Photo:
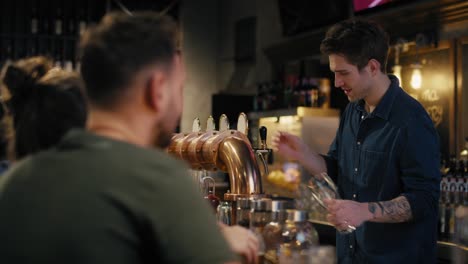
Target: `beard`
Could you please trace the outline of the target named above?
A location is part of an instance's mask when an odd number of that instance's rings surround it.
[[[153,139],[154,144],[152,144],[156,147],[164,149],[168,147],[170,145],[173,135],[176,131],[177,126],[174,126],[168,127],[172,120],[168,121],[164,121],[156,125],[155,129],[153,130],[158,131],[155,136],[154,141]],[[176,125],[180,124],[181,117],[180,119],[180,116],[177,120]]]

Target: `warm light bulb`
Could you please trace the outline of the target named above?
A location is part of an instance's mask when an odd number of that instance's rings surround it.
[[[421,88],[422,84],[422,76],[421,71],[419,67],[415,67],[413,70],[411,78],[411,87],[416,90]]]
[[[394,65],[392,69],[393,73],[394,76],[397,77],[401,87],[402,84],[401,73],[402,66],[400,65]]]

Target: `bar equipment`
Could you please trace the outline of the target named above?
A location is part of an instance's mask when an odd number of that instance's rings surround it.
[[[216,212],[220,202],[219,198],[215,195],[216,186],[215,185],[215,181],[212,177],[208,176],[206,176],[202,178],[202,182],[204,186],[205,191],[204,192],[204,199],[208,201]]]
[[[282,242],[279,248],[279,263],[288,263],[295,264],[299,263],[303,264],[310,263],[309,259],[310,251],[313,247],[318,246],[318,233],[308,220],[308,214],[306,211],[298,210],[287,210],[287,219],[282,234]]]
[[[236,224],[246,228],[249,228],[250,224],[250,198],[244,197],[239,197],[237,200],[236,220]]]
[[[263,263],[263,259],[265,254],[265,242],[263,238],[263,234],[265,226],[270,222],[272,204],[272,200],[267,198],[262,198],[256,199],[251,200],[250,225],[250,230],[255,234],[259,241],[259,248],[257,254],[260,260],[260,263]]]
[[[236,203],[237,199],[242,197],[257,198],[265,197],[262,186],[260,170],[257,162],[256,155],[246,134],[248,131],[248,123],[246,115],[241,113],[238,119],[237,130],[228,129],[228,125],[227,118],[222,117],[223,124],[219,127],[226,130],[215,131],[214,120],[210,117],[207,122],[207,128],[205,132],[197,131],[196,130],[190,133],[181,133],[173,135],[172,139],[167,151],[171,154],[188,162],[192,170],[201,171],[201,170],[212,171],[225,171],[229,173],[230,190],[224,194],[224,201],[230,203],[231,207],[231,223],[236,223],[236,207]],[[220,206],[227,206],[227,203],[221,203]]]

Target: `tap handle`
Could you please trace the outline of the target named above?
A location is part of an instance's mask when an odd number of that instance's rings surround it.
[[[259,129],[261,144],[262,144],[262,148],[264,148],[265,150],[266,146],[267,130],[268,129],[264,126],[261,126]]]

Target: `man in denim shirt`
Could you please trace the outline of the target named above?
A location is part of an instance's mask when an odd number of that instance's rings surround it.
[[[342,89],[350,101],[341,118],[339,129],[327,155],[323,156],[312,151],[298,138],[290,134],[281,132],[274,138],[274,144],[280,154],[298,161],[314,176],[326,171],[337,184],[342,200],[327,200],[328,212],[328,221],[340,230],[353,226],[357,229],[350,234],[337,234],[337,251],[339,263],[436,263],[437,219],[440,175],[438,170],[439,158],[439,142],[437,133],[430,118],[422,106],[400,88],[397,78],[385,74],[389,44],[387,34],[376,24],[360,20],[349,20],[337,24],[330,29],[321,45],[321,51],[329,57],[330,68],[335,74],[335,86]]]

